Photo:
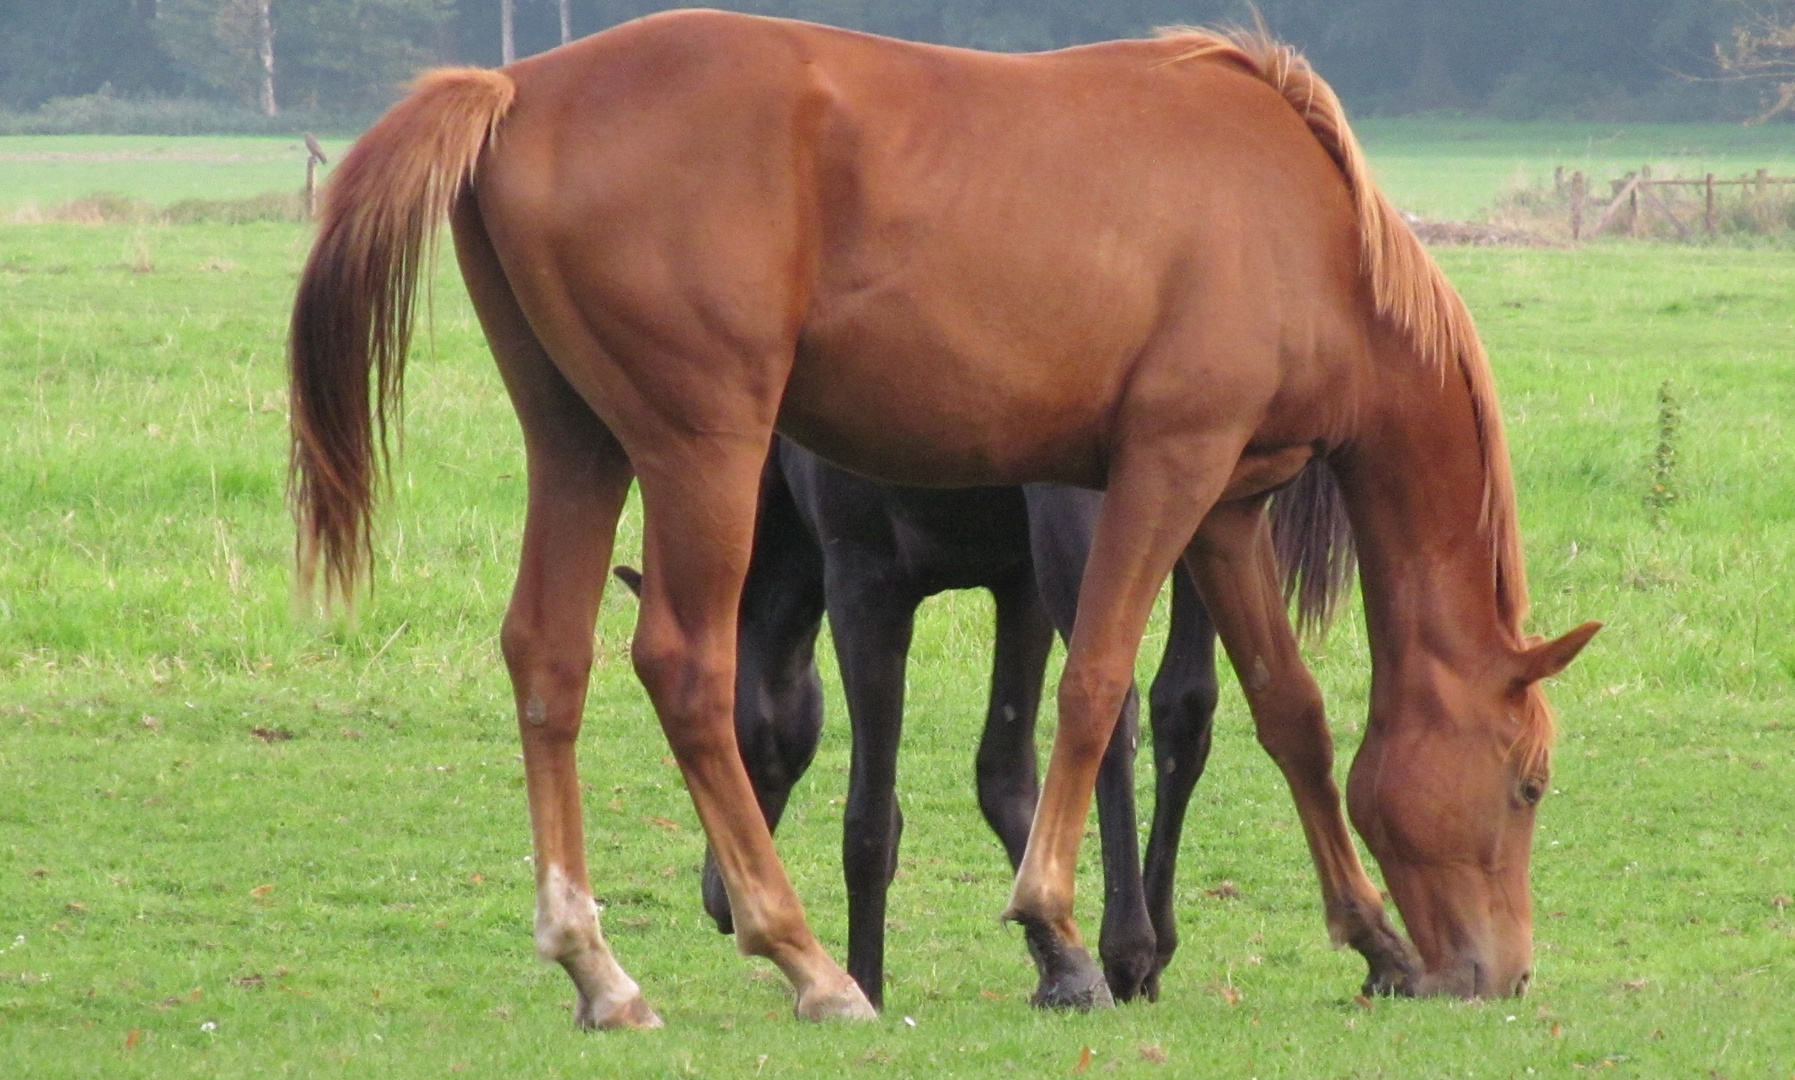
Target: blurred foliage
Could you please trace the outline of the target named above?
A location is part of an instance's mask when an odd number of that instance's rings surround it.
[[[1764,109],[1755,86],[1725,78],[1762,59],[1776,41],[1763,27],[1788,27],[1793,3],[1731,0],[1261,0],[1256,9],[1273,32],[1303,47],[1358,114],[1466,112],[1518,119],[1742,119]],[[52,98],[109,92],[128,97],[181,95],[248,101],[254,58],[231,34],[227,10],[242,0],[0,0],[0,108],[32,108]],[[420,67],[437,62],[498,63],[500,0],[272,0],[277,96],[281,107],[359,113],[389,103],[401,83]],[[816,21],[918,40],[1010,51],[1032,50],[1148,33],[1159,25],[1251,23],[1255,9],[1242,0],[735,0],[719,0],[716,6]],[[572,29],[579,36],[677,4],[648,0],[572,0]],[[560,41],[557,0],[516,0],[516,33],[520,56],[550,48]]]
[[[1731,39],[1716,47],[1716,64],[1726,76],[1739,81],[1760,85],[1768,89],[1766,108],[1752,122],[1761,122],[1785,114],[1795,107],[1795,2],[1785,0],[1756,4],[1743,0],[1734,0],[1744,13],[1734,26]]]

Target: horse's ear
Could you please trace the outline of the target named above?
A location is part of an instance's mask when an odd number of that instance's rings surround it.
[[[1533,644],[1520,655],[1521,670],[1517,680],[1524,685],[1529,685],[1558,674],[1570,664],[1602,627],[1603,623],[1591,621],[1584,624],[1556,639]]]
[[[614,568],[613,572],[615,577],[629,589],[639,599],[641,594],[642,576],[638,571],[628,566],[620,565]]]

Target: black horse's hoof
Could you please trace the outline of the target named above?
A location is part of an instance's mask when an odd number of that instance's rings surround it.
[[[1106,957],[1104,965],[1104,978],[1115,1002],[1124,1003],[1145,996],[1154,1001],[1157,995],[1157,971],[1150,953],[1147,958],[1131,957],[1111,964]],[[1149,989],[1150,982],[1154,988]]]

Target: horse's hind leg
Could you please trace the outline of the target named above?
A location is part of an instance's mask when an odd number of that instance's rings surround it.
[[[853,731],[849,787],[843,820],[842,856],[849,911],[848,969],[876,1007],[882,1005],[885,916],[889,888],[893,875],[904,821],[896,800],[896,763],[903,719],[906,663],[911,642],[917,598],[893,587],[883,574],[851,565],[857,560],[851,556],[830,565],[827,588],[830,622]]]
[[[792,788],[807,770],[819,745],[823,717],[822,687],[813,652],[824,612],[823,555],[805,525],[786,480],[776,444],[763,472],[752,558],[739,604],[735,720],[738,746],[769,830],[777,829]],[[734,933],[727,892],[713,853],[707,849],[702,881],[704,906],[722,933]]]
[[[1145,893],[1156,941],[1156,960],[1144,989],[1151,1000],[1158,999],[1160,977],[1178,946],[1174,892],[1178,851],[1189,802],[1209,756],[1214,712],[1218,695],[1214,655],[1216,632],[1187,572],[1181,568],[1172,574],[1171,623],[1165,653],[1149,694],[1155,770],[1155,807],[1145,863]]]
[[[587,874],[575,750],[593,654],[592,633],[618,517],[631,479],[630,463],[616,440],[555,369],[518,308],[476,218],[464,209],[455,216],[457,249],[470,292],[523,427],[528,457],[529,495],[520,569],[500,637],[518,710],[534,846],[537,895],[534,937],[539,956],[562,964],[578,988],[576,1020],[583,1027],[655,1027],[661,1022],[645,1003],[637,985],[615,960],[601,932]]]
[[[645,515],[643,596],[633,655],[638,674],[652,699],[709,840],[727,890],[739,949],[774,960],[795,987],[800,1018],[874,1017],[866,996],[818,944],[779,860],[737,748],[733,713],[737,606],[751,551],[758,477],[767,442],[717,437],[698,439],[670,430],[659,431],[652,465],[639,463]]]
[[[1408,990],[1419,966],[1410,947],[1390,925],[1377,890],[1362,867],[1342,813],[1340,795],[1332,776],[1333,748],[1320,692],[1302,660],[1289,622],[1261,500],[1220,506],[1204,523],[1185,558],[1236,671],[1253,716],[1259,741],[1281,770],[1290,786],[1320,880],[1328,926],[1335,943],[1350,945],[1367,959],[1366,993]]]

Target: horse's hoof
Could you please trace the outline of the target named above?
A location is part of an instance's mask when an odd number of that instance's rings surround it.
[[[1410,997],[1415,995],[1415,980],[1413,974],[1404,967],[1397,965],[1374,965],[1369,971],[1360,992],[1367,997],[1378,996],[1395,996]]]
[[[654,1029],[664,1026],[664,1022],[646,1003],[640,992],[623,1001],[604,1003],[582,996],[576,1009],[576,1022],[581,1029],[591,1030],[632,1029]]]
[[[1145,962],[1130,961],[1104,965],[1105,979],[1115,1002],[1124,1003],[1143,996],[1156,997],[1156,991],[1149,990],[1149,982],[1154,980],[1154,965],[1150,959]]]
[[[1367,996],[1414,996],[1420,967],[1418,959],[1404,938],[1380,919],[1381,924],[1350,944],[1367,960],[1368,973],[1360,991]]]
[[[845,986],[827,991],[814,989],[799,998],[795,1010],[797,1018],[809,1021],[846,1020],[865,1021],[876,1020],[878,1014],[858,984],[849,979]]]
[[[1113,1008],[1115,1000],[1102,972],[1082,947],[1071,946],[1063,948],[1047,975],[1042,978],[1031,1002],[1036,1008],[1078,1011]]]

